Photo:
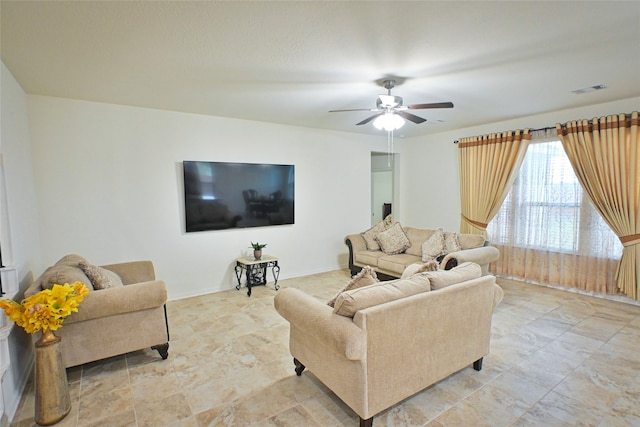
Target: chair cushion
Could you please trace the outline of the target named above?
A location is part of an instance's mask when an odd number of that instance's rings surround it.
[[[384,270],[393,273],[392,276],[400,277],[404,271],[407,265],[421,261],[419,256],[410,255],[406,253],[400,253],[402,254],[387,255],[385,254],[378,259],[378,263],[377,267],[380,271]]]

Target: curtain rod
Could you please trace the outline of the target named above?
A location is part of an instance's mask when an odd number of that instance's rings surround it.
[[[552,127],[545,127],[533,129],[529,129],[532,131],[530,132],[541,131],[546,131],[556,129],[556,127],[554,126]],[[454,144],[458,144],[459,142],[459,140],[454,140],[453,142]]]

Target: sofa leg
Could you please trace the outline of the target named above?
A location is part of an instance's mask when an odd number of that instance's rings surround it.
[[[305,370],[305,366],[301,363],[295,358],[294,357],[295,371],[297,376],[301,376],[302,372]]]
[[[477,371],[481,371],[482,368],[483,358],[481,358],[477,360],[473,363],[473,368]]]
[[[360,427],[372,427],[373,423],[373,417],[369,417],[371,418],[365,420],[361,418],[360,419]]]
[[[168,358],[168,354],[169,344],[168,342],[163,344],[152,346],[151,349],[154,350],[158,351],[158,352],[164,361]]]

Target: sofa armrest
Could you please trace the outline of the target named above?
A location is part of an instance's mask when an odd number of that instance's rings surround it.
[[[131,262],[121,263],[116,264],[104,265],[102,267],[118,274],[125,285],[143,282],[152,281],[156,279],[153,263],[150,261],[135,261]]]
[[[487,268],[489,263],[493,262],[499,258],[499,250],[493,246],[484,246],[481,247],[453,252],[446,255],[440,264],[445,266],[445,269],[449,269],[461,264],[464,262],[473,262],[482,266],[483,275],[488,274]]]
[[[167,300],[167,290],[165,282],[158,280],[145,282],[93,291],[88,293],[78,307],[78,312],[72,314],[65,320],[65,324],[84,321],[119,314],[148,309],[159,307],[165,304]]]
[[[366,349],[366,337],[364,331],[357,327],[350,318],[334,314],[331,307],[315,298],[295,288],[286,288],[279,291],[274,300],[274,305],[279,314],[287,320],[292,326],[301,330],[308,334],[324,345],[333,349],[351,360],[361,360],[365,357]]]
[[[353,234],[345,237],[345,244],[351,248],[354,252],[363,251],[367,250],[366,243],[364,239],[361,234]],[[350,246],[349,243],[347,243],[350,242]]]

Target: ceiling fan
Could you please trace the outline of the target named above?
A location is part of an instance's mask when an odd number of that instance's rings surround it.
[[[402,97],[391,95],[391,89],[395,87],[396,81],[392,79],[383,80],[382,84],[387,90],[387,94],[378,95],[375,109],[354,109],[332,110],[328,112],[372,111],[376,111],[377,113],[363,120],[355,125],[363,125],[375,120],[374,124],[378,129],[395,130],[402,126],[405,122],[401,118],[405,119],[417,124],[425,122],[425,119],[409,112],[407,110],[444,108],[454,108],[453,102],[430,103],[416,104],[404,106]]]

